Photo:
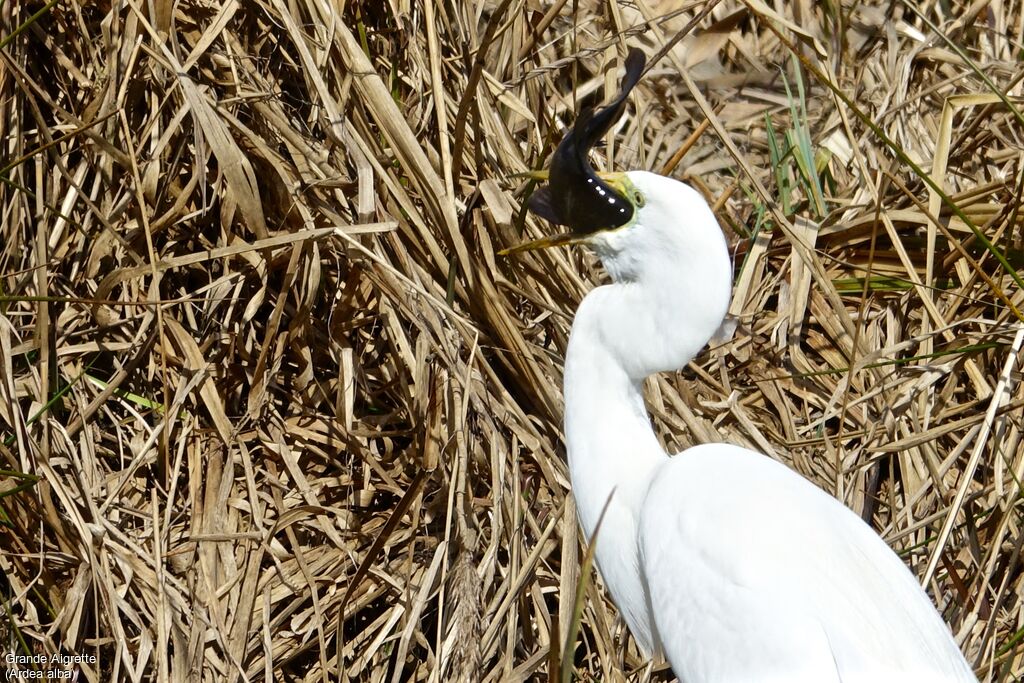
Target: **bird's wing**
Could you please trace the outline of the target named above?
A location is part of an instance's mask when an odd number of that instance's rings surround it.
[[[948,630],[912,574],[878,536],[851,511],[793,471],[763,455],[724,443],[694,447],[669,460],[653,479],[640,513],[640,555],[660,639],[676,673],[688,683],[719,680],[856,681],[976,681]]]

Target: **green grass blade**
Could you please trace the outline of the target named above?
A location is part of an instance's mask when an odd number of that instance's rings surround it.
[[[615,491],[613,488],[603,507],[588,547],[585,553],[581,569],[581,577],[576,592],[572,618],[570,622],[562,655],[560,678],[561,683],[570,683],[572,679],[576,641],[579,631],[585,600],[586,591],[589,585],[599,534],[603,520]]]
[[[953,213],[964,222],[987,251],[996,259],[1018,287],[1024,290],[1024,279],[1011,265],[1005,256],[942,188],[915,162],[863,111],[837,86],[819,69],[787,38],[768,20],[766,24],[786,47],[795,55],[809,72],[824,85],[867,127],[874,133],[879,140],[925,184],[936,193]],[[1024,322],[1024,315],[1001,290],[994,292],[1010,309],[1018,320]]]

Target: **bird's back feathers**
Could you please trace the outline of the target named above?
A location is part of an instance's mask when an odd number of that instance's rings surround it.
[[[674,633],[671,642],[661,643],[676,673],[687,683],[720,681],[857,682],[908,681],[976,681],[941,618],[908,569],[876,533],[846,507],[791,470],[765,456],[728,444],[709,444],[692,448],[667,461],[653,478],[640,512],[640,557],[659,633]],[[734,648],[721,646],[731,639]]]

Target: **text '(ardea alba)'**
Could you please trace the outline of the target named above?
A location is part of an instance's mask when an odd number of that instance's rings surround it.
[[[564,370],[565,432],[572,486],[584,532],[590,539],[606,502],[608,506],[596,544],[596,563],[634,638],[647,653],[662,650],[684,683],[736,682],[847,683],[977,681],[947,628],[911,572],[874,531],[842,504],[781,464],[759,453],[725,443],[699,445],[669,458],[658,442],[645,407],[641,386],[648,375],[682,368],[704,347],[723,321],[731,295],[732,267],[722,231],[704,199],[685,183],[644,171],[596,175],[587,154],[622,113],[645,64],[641,51],[631,50],[619,97],[597,112],[585,108],[551,159],[548,185],[531,195],[529,209],[551,222],[568,226],[570,233],[527,243],[510,251],[581,242],[596,252],[613,282],[590,291],[577,310],[567,350]]]

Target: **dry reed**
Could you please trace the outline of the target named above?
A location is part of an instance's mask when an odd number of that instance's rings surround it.
[[[707,3],[682,0],[564,1],[36,0],[0,3],[0,435],[0,577],[4,653],[81,653],[85,680],[508,681],[545,677],[553,641],[568,632],[582,557],[560,436],[560,366],[573,308],[601,276],[592,257],[572,249],[503,259],[496,250],[551,229],[521,211],[528,185],[512,174],[541,167],[581,104],[614,83],[627,44],[653,54],[675,37],[681,40],[648,73],[599,162],[605,167],[663,169],[694,182],[713,204],[735,249],[736,287],[729,333],[683,372],[650,381],[649,406],[669,450],[711,439],[746,444],[779,458],[865,515],[922,578],[983,680],[1014,681],[1022,672],[1021,391],[1019,373],[1021,288],[1011,272],[1022,261],[1020,67],[1024,14],[1015,2],[897,3],[719,2],[691,33],[682,30]],[[574,667],[581,679],[671,680],[671,672],[644,664],[597,582],[588,585]],[[789,131],[797,152],[772,156]]]

